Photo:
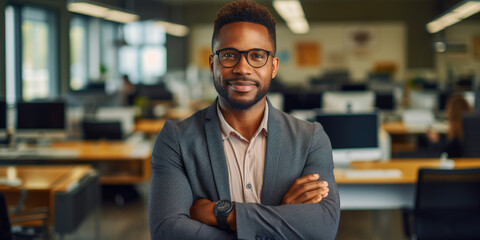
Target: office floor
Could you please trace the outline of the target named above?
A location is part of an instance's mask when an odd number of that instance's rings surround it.
[[[148,184],[136,186],[141,196],[133,201],[127,203],[121,207],[117,206],[113,201],[103,201],[101,206],[100,221],[100,240],[107,240],[131,239],[140,240],[150,240],[148,222],[147,202]],[[404,240],[408,239],[403,235],[403,229],[400,211],[395,210],[391,211],[342,211],[341,216],[341,220],[336,240]],[[65,236],[65,240],[90,240],[94,239],[95,220],[93,213],[79,228],[74,234]],[[60,239],[57,235],[53,239]]]

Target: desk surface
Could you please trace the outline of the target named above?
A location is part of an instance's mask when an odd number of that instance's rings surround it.
[[[412,184],[416,183],[418,171],[421,168],[439,168],[440,163],[440,159],[393,159],[393,160],[382,162],[383,161],[367,162],[352,162],[350,165],[352,169],[362,170],[375,169],[398,169],[402,172],[402,176],[398,178],[347,178],[344,173],[344,169],[339,168],[335,169],[335,175],[337,184]],[[455,163],[455,168],[471,168],[480,167],[480,158],[476,159],[471,158],[465,159],[460,158],[454,159]]]
[[[23,182],[18,186],[12,187],[4,185],[0,185],[0,191],[19,190],[17,189],[35,190],[58,191],[66,191],[70,184],[71,184],[76,182],[93,169],[89,166],[83,165],[74,166],[64,165],[62,166],[16,166],[17,177]],[[8,167],[4,166],[0,166],[0,177],[6,177]]]
[[[151,152],[151,147],[149,142],[132,143],[119,141],[67,141],[63,142],[57,142],[52,144],[50,148],[57,149],[70,149],[78,151],[78,156],[75,157],[75,159],[82,160],[102,160],[100,161],[109,160],[132,160],[136,159],[141,160],[148,158],[150,158]]]
[[[343,173],[344,169],[335,169],[335,176],[341,201],[341,209],[346,210],[398,209],[406,207],[409,208],[413,207],[415,195],[415,184],[417,180],[418,169],[423,168],[438,168],[440,163],[439,159],[394,159],[387,162],[355,162],[351,163],[351,168],[360,170],[383,169],[399,169],[403,174],[397,178],[347,178]],[[476,159],[455,159],[455,168],[471,168],[480,167],[480,158]]]
[[[91,167],[83,165],[41,166],[24,166],[15,166],[17,178],[21,179],[21,184],[17,186],[0,185],[0,191],[5,193],[6,201],[9,206],[13,206],[17,204],[20,198],[22,190],[26,190],[26,198],[23,207],[26,210],[41,207],[46,207],[50,210],[49,218],[49,222],[53,222],[54,211],[55,207],[54,197],[56,192],[65,192],[78,183],[82,177],[93,171]],[[7,174],[7,166],[0,166],[0,177],[5,177]]]
[[[386,122],[381,124],[382,128],[390,134],[401,134],[399,135],[406,134],[421,134],[426,133],[429,128],[432,128],[438,132],[443,134],[447,132],[448,130],[448,123],[446,122],[436,122],[430,126],[425,125],[423,126],[409,126],[404,123],[405,122],[399,121],[394,121],[390,122]]]
[[[138,119],[135,124],[135,131],[140,132],[141,132],[152,135],[154,134],[158,134],[161,130],[162,129],[165,122],[165,119]]]
[[[34,148],[30,153],[28,148],[16,150],[6,149],[0,149],[0,165],[29,165],[36,164],[40,165],[53,164],[67,164],[71,165],[80,164],[91,164],[99,171],[101,184],[129,184],[143,182],[150,178],[150,162],[152,147],[152,143],[147,141],[132,142],[110,141],[67,141],[65,142],[57,142],[45,148]],[[70,154],[73,150],[74,154]]]

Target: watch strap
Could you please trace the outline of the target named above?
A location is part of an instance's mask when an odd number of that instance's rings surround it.
[[[230,229],[227,222],[228,215],[218,215],[216,216],[217,220],[217,223],[219,228],[226,231],[228,230],[229,231]]]

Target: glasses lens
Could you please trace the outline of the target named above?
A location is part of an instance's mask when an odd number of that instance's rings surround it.
[[[266,51],[262,50],[251,50],[248,54],[248,60],[250,64],[254,67],[262,67],[266,62],[268,58],[268,54]]]
[[[221,64],[226,67],[232,67],[236,65],[238,61],[240,53],[237,50],[233,49],[226,49],[219,52],[219,59]]]

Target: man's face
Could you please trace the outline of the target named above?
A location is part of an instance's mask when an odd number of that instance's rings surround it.
[[[271,79],[275,77],[278,69],[278,58],[269,55],[267,62],[263,67],[257,68],[252,67],[247,61],[245,55],[241,54],[239,62],[233,67],[229,68],[225,67],[220,63],[218,55],[215,54],[210,56],[209,60],[210,68],[213,78],[215,87],[220,96],[219,100],[222,104],[226,104],[233,109],[240,110],[246,110],[258,103],[260,100],[264,99],[270,86]],[[269,51],[274,55],[274,51],[267,28],[262,25],[248,22],[235,22],[223,26],[219,31],[218,38],[215,42],[213,51],[229,48],[233,48],[242,51],[247,51],[253,49],[261,49]]]

